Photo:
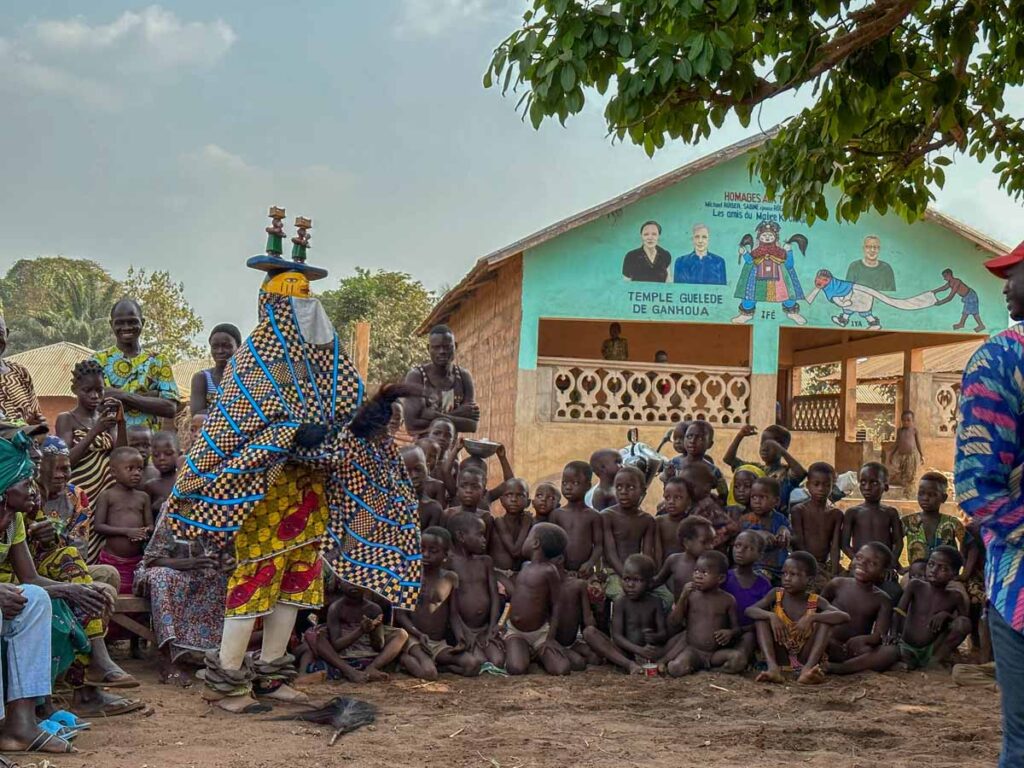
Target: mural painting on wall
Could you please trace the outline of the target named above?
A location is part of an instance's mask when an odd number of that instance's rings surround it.
[[[863,237],[860,256],[847,264],[845,278],[807,258],[810,241],[805,234],[784,230],[797,225],[783,218],[780,204],[764,200],[759,193],[725,192],[723,199],[704,202],[710,218],[742,219],[757,227],[740,236],[738,250],[738,273],[732,294],[740,302],[732,323],[745,324],[757,320],[777,320],[784,317],[798,326],[808,322],[801,309],[801,301],[809,307],[821,295],[838,309],[830,320],[835,326],[879,330],[884,326],[875,309],[879,304],[901,312],[919,312],[942,306],[957,298],[961,299],[961,316],[951,329],[962,330],[973,320],[973,332],[984,332],[979,295],[949,268],[942,271],[939,287],[908,296],[896,295],[897,283],[893,266],[883,258],[883,241],[874,233]],[[675,259],[662,242],[680,242],[684,234],[665,230],[659,221],[645,220],[639,229],[641,246],[627,252],[622,259],[622,277],[630,282],[704,286],[709,290],[630,290],[633,315],[720,317],[728,299],[714,287],[729,285],[727,261],[712,250],[712,228],[702,221],[688,226],[689,243],[679,249],[691,249]],[[805,294],[798,272],[815,267],[812,290]]]

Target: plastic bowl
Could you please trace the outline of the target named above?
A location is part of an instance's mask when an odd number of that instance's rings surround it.
[[[500,444],[486,439],[464,439],[463,444],[468,454],[481,459],[487,459],[495,454]]]

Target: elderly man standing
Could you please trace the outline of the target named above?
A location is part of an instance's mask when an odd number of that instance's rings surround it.
[[[955,471],[958,500],[964,512],[979,524],[987,549],[985,580],[989,623],[996,664],[996,678],[1002,693],[1003,719],[1003,747],[999,765],[1003,768],[1024,766],[1024,579],[1024,500],[1021,483],[1024,466],[1024,323],[1024,246],[1023,242],[1009,254],[986,262],[988,270],[1006,281],[1004,291],[1010,316],[1017,324],[989,339],[974,355],[965,370],[962,385]]]

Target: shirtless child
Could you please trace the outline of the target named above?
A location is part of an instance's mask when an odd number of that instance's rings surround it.
[[[176,434],[172,432],[158,432],[152,438],[152,464],[159,474],[159,477],[144,484],[143,489],[150,498],[154,521],[158,517],[163,504],[169,496],[175,483],[178,469],[178,461],[180,454],[178,439]]]
[[[841,545],[844,553],[852,561],[857,551],[867,543],[877,541],[888,547],[893,554],[893,562],[898,564],[903,548],[904,532],[899,513],[895,508],[881,504],[882,496],[888,489],[888,470],[879,462],[869,462],[862,467],[859,474],[859,486],[864,502],[860,505],[847,509],[844,516]]]
[[[828,671],[832,674],[844,675],[869,670],[883,672],[893,664],[883,645],[889,634],[892,616],[892,604],[887,594],[878,587],[892,569],[892,553],[883,543],[872,542],[865,545],[857,552],[851,567],[852,577],[833,577],[821,594],[837,608],[849,614],[851,622],[834,628],[828,647]]]
[[[958,574],[963,563],[958,550],[947,545],[939,545],[930,555],[927,563],[925,580],[910,580],[897,608],[894,624],[898,645],[885,647],[890,663],[901,661],[910,669],[926,668],[932,661],[943,661],[951,655],[971,632],[967,600],[962,590],[948,589],[949,585]]]
[[[729,515],[721,504],[711,495],[714,479],[708,463],[702,461],[684,465],[679,474],[688,484],[691,495],[690,515],[699,515],[710,521],[715,531],[713,547],[722,551],[727,551],[732,541],[741,529],[739,520]]]
[[[421,532],[432,526],[437,526],[441,524],[443,515],[443,509],[437,501],[426,494],[425,484],[428,479],[428,472],[426,456],[421,448],[417,445],[403,447],[400,452],[405,466],[418,500],[418,515]]]
[[[888,465],[891,469],[891,478],[894,484],[901,487],[905,498],[911,498],[916,488],[917,473],[919,462],[923,463],[924,459],[918,432],[914,423],[914,412],[906,409],[901,415],[901,425],[897,431],[895,444],[888,458]]]
[[[844,519],[842,512],[829,501],[835,479],[835,469],[825,462],[817,462],[808,467],[806,484],[809,500],[791,507],[792,525],[792,549],[810,552],[818,562],[818,573],[814,586],[820,591],[839,570],[840,544]]]
[[[599,484],[588,493],[589,497],[588,505],[600,513],[617,502],[615,490],[615,478],[618,472],[622,467],[622,458],[618,451],[611,449],[602,449],[593,453],[590,459],[590,464],[594,474],[598,477]]]
[[[664,482],[662,508],[664,513],[655,518],[657,533],[654,561],[662,565],[668,557],[683,550],[678,538],[678,530],[680,523],[689,515],[691,504],[691,493],[688,482],[682,476],[674,475]]]
[[[151,462],[153,433],[150,428],[144,424],[135,424],[128,427],[126,432],[127,446],[136,449],[142,457],[143,463],[143,483],[157,479],[159,474]]]
[[[750,659],[738,645],[743,632],[740,626],[735,597],[722,589],[728,570],[728,557],[714,549],[705,552],[698,559],[693,572],[693,580],[684,587],[670,618],[671,622],[684,626],[686,630],[686,642],[680,653],[673,658],[666,658],[665,670],[673,677],[685,676],[702,669],[720,668],[725,672],[734,674],[742,672]]]
[[[664,651],[664,646],[667,636],[665,620],[661,601],[651,592],[650,587],[655,570],[655,563],[647,554],[631,554],[624,563],[622,580],[623,594],[613,603],[611,637],[602,633],[595,626],[584,629],[584,638],[592,649],[605,659],[632,674],[643,674],[643,664],[660,658]]]
[[[446,508],[450,500],[445,474],[457,475],[457,462],[451,454],[458,434],[454,423],[446,417],[439,417],[432,422],[424,438],[433,442],[436,447],[436,455],[432,461],[428,461],[429,476],[425,486],[427,495]]]
[[[116,567],[122,578],[120,594],[132,594],[135,568],[141,562],[146,543],[154,528],[152,509],[149,496],[141,488],[143,473],[142,455],[135,449],[127,446],[115,448],[111,453],[109,466],[115,484],[99,494],[94,514],[93,529],[97,535],[104,537],[104,542],[99,554],[99,563]]]
[[[328,608],[326,622],[305,632],[300,668],[310,673],[326,666],[329,679],[345,679],[353,684],[387,680],[389,676],[382,670],[399,657],[409,637],[405,630],[384,625],[382,608],[367,598],[362,588],[352,583],[340,581],[340,595]]]
[[[592,482],[592,472],[587,462],[573,461],[566,465],[562,472],[561,491],[565,503],[550,514],[550,521],[564,529],[568,539],[565,555],[565,569],[586,579],[600,561],[604,535],[601,515],[594,509],[585,504],[584,497]]]
[[[768,668],[756,677],[757,682],[785,683],[781,665],[787,665],[800,672],[796,682],[802,684],[824,683],[825,675],[819,663],[824,659],[832,628],[849,620],[849,615],[831,606],[828,601],[809,591],[808,587],[815,574],[818,561],[807,552],[792,552],[784,563],[781,577],[782,587],[773,590],[754,606],[747,609],[747,616],[754,620],[757,641]]]
[[[480,468],[472,466],[460,468],[456,497],[458,505],[445,510],[442,516],[442,520],[445,525],[459,512],[466,512],[478,517],[483,521],[485,528],[485,542],[490,543],[493,525],[493,519],[490,513],[480,508],[485,492],[486,478]]]
[[[588,583],[566,571],[563,556],[554,561],[561,578],[561,589],[559,599],[559,612],[560,620],[557,628],[556,639],[569,660],[572,671],[582,671],[589,665],[601,664],[602,660],[589,646],[583,638],[583,633],[587,627],[596,626],[588,589]]]
[[[506,514],[493,519],[489,548],[489,552],[495,569],[512,572],[519,571],[525,558],[524,545],[534,521],[532,515],[526,511],[529,501],[529,487],[523,479],[514,478],[503,483],[503,492],[499,500]]]
[[[714,529],[706,518],[698,516],[691,516],[684,519],[679,525],[677,531],[678,541],[681,551],[667,557],[652,582],[652,589],[661,597],[656,588],[668,584],[668,607],[677,601],[686,585],[692,581],[693,572],[699,557],[711,548],[714,538]]]
[[[504,649],[499,638],[499,623],[501,607],[493,565],[490,557],[485,554],[487,548],[484,521],[473,512],[457,511],[446,523],[452,538],[452,548],[448,563],[458,577],[457,600],[451,613],[451,627],[456,644],[461,645],[479,664],[488,661],[498,667],[503,667],[505,660]]]
[[[552,513],[558,508],[561,502],[561,496],[554,484],[547,482],[542,482],[537,485],[535,491],[535,495],[532,503],[535,515],[536,522],[548,522]]]
[[[645,478],[638,468],[626,466],[618,470],[615,476],[614,485],[617,503],[601,513],[603,528],[603,552],[605,564],[610,573],[606,585],[606,595],[611,600],[616,600],[623,595],[622,578],[625,560],[631,555],[641,553],[652,559],[655,552],[656,529],[654,519],[640,508],[645,492]]]
[[[458,575],[444,567],[451,548],[451,536],[446,529],[434,526],[424,530],[421,537],[422,567],[421,585],[416,609],[412,612],[399,610],[395,612],[396,625],[407,632],[409,637],[401,656],[401,664],[412,676],[425,680],[437,680],[439,669],[465,676],[474,676],[479,673],[480,662],[461,650],[450,646],[445,639],[452,610],[457,611]]]
[[[571,672],[570,661],[557,640],[561,617],[561,576],[553,560],[563,555],[567,541],[566,533],[559,527],[550,523],[539,523],[531,529],[524,548],[529,559],[517,576],[510,602],[504,643],[506,652],[506,670],[511,676],[527,673],[531,661],[537,661],[548,674],[565,675]]]

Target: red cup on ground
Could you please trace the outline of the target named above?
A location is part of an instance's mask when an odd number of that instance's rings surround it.
[[[646,663],[642,665],[643,672],[646,677],[651,678],[658,677],[659,673],[658,669],[658,665],[653,663]]]

